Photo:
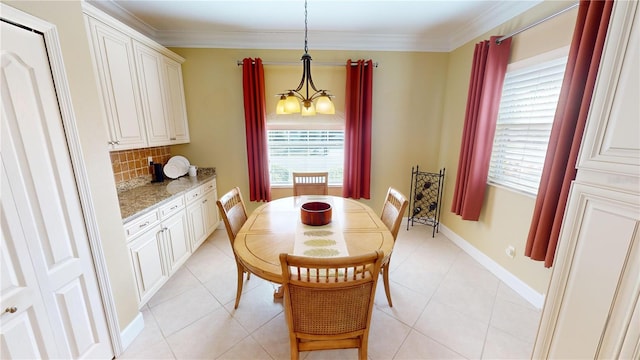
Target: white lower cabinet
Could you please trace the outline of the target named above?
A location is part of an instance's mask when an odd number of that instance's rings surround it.
[[[207,236],[206,233],[205,224],[204,209],[199,200],[189,206],[187,210],[191,232],[191,247],[194,251],[203,243]]]
[[[217,199],[217,195],[215,191],[211,191],[205,194],[205,198],[203,202],[204,213],[205,221],[205,225],[207,236],[213,232],[218,225],[219,222],[216,203]]]
[[[217,227],[219,222],[218,217],[216,204],[217,196],[215,179],[214,179],[187,193],[186,198],[188,202],[187,210],[191,232],[191,248],[194,252]]]
[[[191,253],[190,248],[190,243],[189,230],[186,212],[183,210],[173,216],[166,221],[163,221],[163,227],[162,232],[164,243],[166,249],[165,253],[167,268],[170,276],[188,259]]]
[[[138,294],[139,305],[141,306],[146,303],[149,299],[164,283],[168,278],[168,272],[165,271],[163,263],[164,256],[162,230],[162,224],[157,224],[129,243],[129,249],[136,279]]]
[[[151,211],[125,224],[125,232],[127,236],[131,261],[135,275],[138,294],[139,306],[143,306],[179,268],[215,229],[218,225],[218,219],[217,208],[215,204],[217,199],[215,178],[162,205],[154,207]]]

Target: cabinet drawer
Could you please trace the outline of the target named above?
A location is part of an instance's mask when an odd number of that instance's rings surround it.
[[[125,224],[124,227],[127,240],[131,240],[135,236],[141,233],[150,228],[154,225],[159,222],[160,218],[159,219],[158,211],[153,211],[139,218]]]
[[[185,204],[184,197],[181,196],[177,198],[164,205],[159,208],[159,214],[161,219],[165,219],[179,211],[183,209]]]
[[[185,198],[187,203],[191,203],[197,200],[202,197],[203,192],[204,188],[203,185],[202,185],[186,193]]]
[[[213,179],[209,181],[202,185],[203,191],[203,193],[206,193],[213,190],[216,190],[216,183],[215,179]]]

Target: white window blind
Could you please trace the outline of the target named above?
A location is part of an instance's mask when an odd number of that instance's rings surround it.
[[[268,141],[270,180],[272,185],[292,185],[292,172],[312,172],[327,171],[329,175],[329,185],[342,185],[344,154],[344,130],[297,130],[275,129],[267,131]]]
[[[567,60],[567,56],[507,72],[505,78],[493,146],[488,182],[533,195],[537,194],[551,129],[559,96]]]

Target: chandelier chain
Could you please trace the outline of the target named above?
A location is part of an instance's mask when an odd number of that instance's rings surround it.
[[[307,11],[307,0],[305,0],[305,42],[304,49],[305,53],[308,53],[308,39],[307,35],[308,31],[307,26],[308,28]]]

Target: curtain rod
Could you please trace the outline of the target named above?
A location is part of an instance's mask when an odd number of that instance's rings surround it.
[[[496,40],[496,43],[499,44],[503,41],[516,35],[527,30],[555,17],[565,12],[570,10],[579,5],[579,3],[576,3],[560,11],[540,20],[525,27],[515,31],[508,35],[500,37],[500,38]]]
[[[284,65],[291,66],[300,65],[300,62],[295,62],[273,61],[262,61],[263,65]],[[347,63],[331,62],[313,62],[313,65],[318,66],[343,66]],[[243,61],[241,60],[237,60],[237,66],[239,66],[243,65]],[[373,65],[376,69],[378,67],[378,63],[374,61]],[[356,63],[352,63],[352,66],[356,66],[358,64]],[[253,60],[251,64],[255,63]],[[365,65],[367,65],[366,62]]]

